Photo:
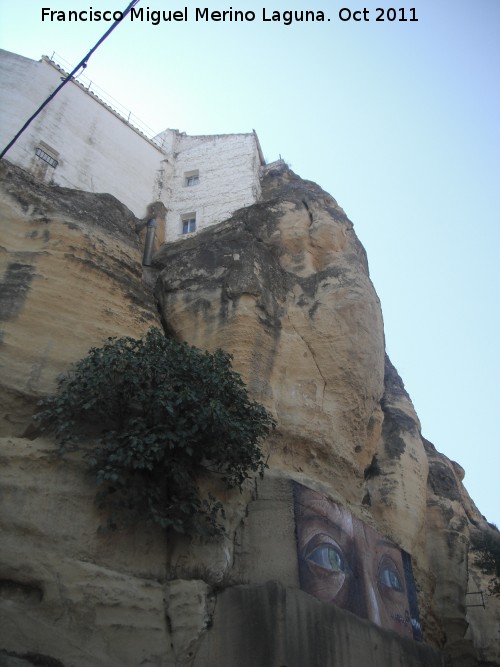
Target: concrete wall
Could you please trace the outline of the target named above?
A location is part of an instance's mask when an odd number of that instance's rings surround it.
[[[10,161],[30,171],[47,182],[92,192],[104,192],[112,194],[125,204],[139,217],[145,216],[147,204],[158,199],[159,189],[156,176],[160,172],[163,153],[124,121],[75,83],[68,83],[30,126],[6,155]],[[44,100],[61,83],[61,72],[47,60],[36,61],[5,51],[0,51],[0,142],[3,148]],[[55,169],[35,156],[35,150],[41,142],[55,151],[58,163]]]
[[[301,591],[287,588],[273,581],[259,586],[250,585],[230,587],[217,597],[211,631],[205,635],[192,663],[193,667],[219,667],[223,665],[246,667],[443,667],[442,656],[431,648],[377,627],[333,605],[321,602]]]
[[[256,134],[246,134],[219,135],[207,136],[188,136],[168,130],[160,135],[164,142],[164,147],[168,153],[168,162],[164,169],[170,169],[171,182],[166,173],[164,181],[169,189],[166,234],[167,241],[174,241],[182,235],[182,218],[187,214],[195,213],[197,230],[229,218],[235,210],[253,204],[260,196],[260,175],[261,159]],[[198,184],[188,187],[185,176],[197,172],[199,176]]]

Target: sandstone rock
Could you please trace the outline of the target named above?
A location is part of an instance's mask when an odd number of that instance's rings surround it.
[[[263,190],[271,199],[237,212],[230,221],[203,231],[191,239],[164,246],[154,260],[154,266],[161,271],[155,291],[165,328],[179,338],[211,350],[221,347],[234,355],[234,367],[241,372],[254,397],[265,404],[275,414],[280,426],[278,435],[271,443],[271,465],[311,471],[311,475],[331,480],[331,474],[346,500],[358,504],[363,470],[374,454],[380,425],[380,402],[384,389],[384,340],[380,304],[369,278],[365,255],[348,218],[333,199],[314,184],[306,182],[287,171],[268,176]]]
[[[109,336],[140,335],[158,320],[149,293],[142,284],[141,245],[135,230],[137,221],[131,212],[110,195],[98,195],[62,188],[46,186],[2,159],[0,166],[0,236],[0,336],[2,407],[0,433],[19,435],[26,427],[27,415],[31,414],[38,398],[54,389],[56,377],[84,355],[92,345],[99,345]]]
[[[500,615],[500,598],[492,593],[492,587],[495,583],[498,589],[498,578],[490,573],[485,573],[478,563],[476,553],[473,548],[469,553],[468,564],[468,586],[465,600],[468,626],[465,638],[473,644],[475,652],[481,664],[490,665],[496,665],[500,663],[500,640],[498,631]],[[471,526],[471,536],[486,531],[491,531],[499,537],[498,530],[483,522],[475,521],[476,526]],[[472,545],[475,539],[471,539]]]
[[[327,193],[282,167],[270,170],[262,182],[263,200],[193,237],[162,247],[147,274],[146,285],[158,276],[155,294],[165,331],[205,349],[223,348],[234,355],[234,367],[242,374],[254,398],[266,404],[279,424],[265,446],[270,468],[263,481],[247,482],[242,493],[223,490],[216,478],[202,483],[226,505],[226,536],[213,540],[166,536],[152,527],[136,526],[118,534],[98,531],[104,520],[94,505],[95,486],[75,454],[64,461],[53,457],[54,441],[40,437],[12,437],[26,431],[35,399],[53,389],[56,375],[109,335],[140,335],[156,320],[155,308],[142,275],[140,242],[135,231],[140,222],[112,197],[43,186],[3,161],[0,206],[4,227],[0,253],[3,264],[2,343],[3,438],[0,442],[2,488],[0,564],[0,645],[8,659],[29,661],[29,653],[48,656],[68,667],[133,666],[250,667],[323,667],[330,664],[417,667],[441,664],[440,649],[449,655],[453,667],[500,664],[498,645],[499,600],[485,595],[486,609],[470,607],[470,593],[487,590],[491,579],[480,571],[470,550],[470,531],[489,529],[461,482],[465,472],[422,437],[419,420],[401,379],[385,354],[381,308],[368,274],[366,256],[345,213]],[[327,495],[411,554],[426,646],[393,634],[300,591],[291,480]]]
[[[190,664],[197,652],[199,643],[211,623],[213,608],[214,596],[210,594],[210,589],[206,582],[199,580],[173,580],[168,583],[166,595],[166,607],[172,635],[172,643],[177,665]]]
[[[263,202],[236,213],[232,219],[186,241],[163,246],[153,264],[160,273],[155,292],[165,329],[177,337],[212,350],[219,346],[233,353],[236,365],[256,398],[266,404],[278,420],[278,430],[268,444],[272,468],[330,494],[413,556],[426,639],[456,654],[471,651],[464,637],[467,626],[465,605],[469,522],[482,520],[461,483],[464,474],[460,466],[428,448],[421,435],[420,423],[402,382],[388,358],[384,358],[383,322],[377,297],[369,278],[366,257],[348,219],[332,198],[315,185],[301,180],[286,169],[276,169],[263,180]]]
[[[0,565],[0,646],[7,651],[21,653],[32,652],[53,657],[64,664],[85,667],[117,665],[164,665],[170,652],[165,616],[164,593],[166,541],[161,532],[138,528],[127,533],[101,533],[98,528],[105,522],[94,506],[95,485],[87,479],[79,459],[65,462],[54,458],[54,445],[49,440],[1,439],[2,469],[2,508],[0,518],[2,537]]]
[[[428,461],[420,434],[420,423],[404,386],[390,360],[386,356],[385,365],[385,388],[381,403],[383,419],[380,439],[375,453],[380,472],[367,480],[366,487],[369,493],[371,510],[379,529],[394,540],[403,548],[418,557],[419,542],[426,517],[426,487],[428,472]]]

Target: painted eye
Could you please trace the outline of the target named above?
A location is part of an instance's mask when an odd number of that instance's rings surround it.
[[[379,572],[379,582],[385,587],[403,593],[404,589],[398,573],[392,566],[387,566],[382,568]]]
[[[308,560],[325,569],[336,572],[346,572],[347,568],[345,560],[343,556],[339,550],[333,546],[324,544],[317,547],[307,556],[307,560]]]

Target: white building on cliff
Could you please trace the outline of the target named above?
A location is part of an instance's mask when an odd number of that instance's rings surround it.
[[[47,183],[94,192],[110,193],[125,204],[140,218],[146,216],[147,205],[161,200],[167,209],[165,229],[159,235],[168,242],[228,218],[235,210],[253,204],[260,197],[260,173],[265,163],[256,133],[203,136],[189,136],[176,130],[168,129],[156,136],[143,131],[130,115],[120,111],[118,104],[111,106],[81,76],[66,85],[33,122],[4,157]],[[36,61],[0,49],[0,148],[4,148],[38,107],[57,87],[66,73],[55,61],[45,56]]]

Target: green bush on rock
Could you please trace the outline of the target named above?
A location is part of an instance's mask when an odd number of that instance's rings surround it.
[[[240,486],[255,473],[262,475],[266,466],[260,445],[275,424],[265,407],[249,399],[243,380],[231,367],[231,356],[220,349],[212,354],[165,337],[159,329],[152,328],[143,339],[109,338],[101,348],[94,348],[59,381],[56,393],[44,401],[38,419],[54,430],[61,452],[81,448],[88,464],[101,487],[98,497],[100,504],[110,510],[110,525],[117,525],[125,521],[148,520],[180,533],[217,534],[221,532],[222,505],[211,497],[203,497],[198,482],[201,475],[219,474],[228,489]]]
[[[488,528],[473,532],[471,536],[471,547],[475,556],[475,562],[484,574],[488,574],[491,578],[488,589],[489,593],[500,598],[500,534],[497,528],[494,524],[490,524]]]

